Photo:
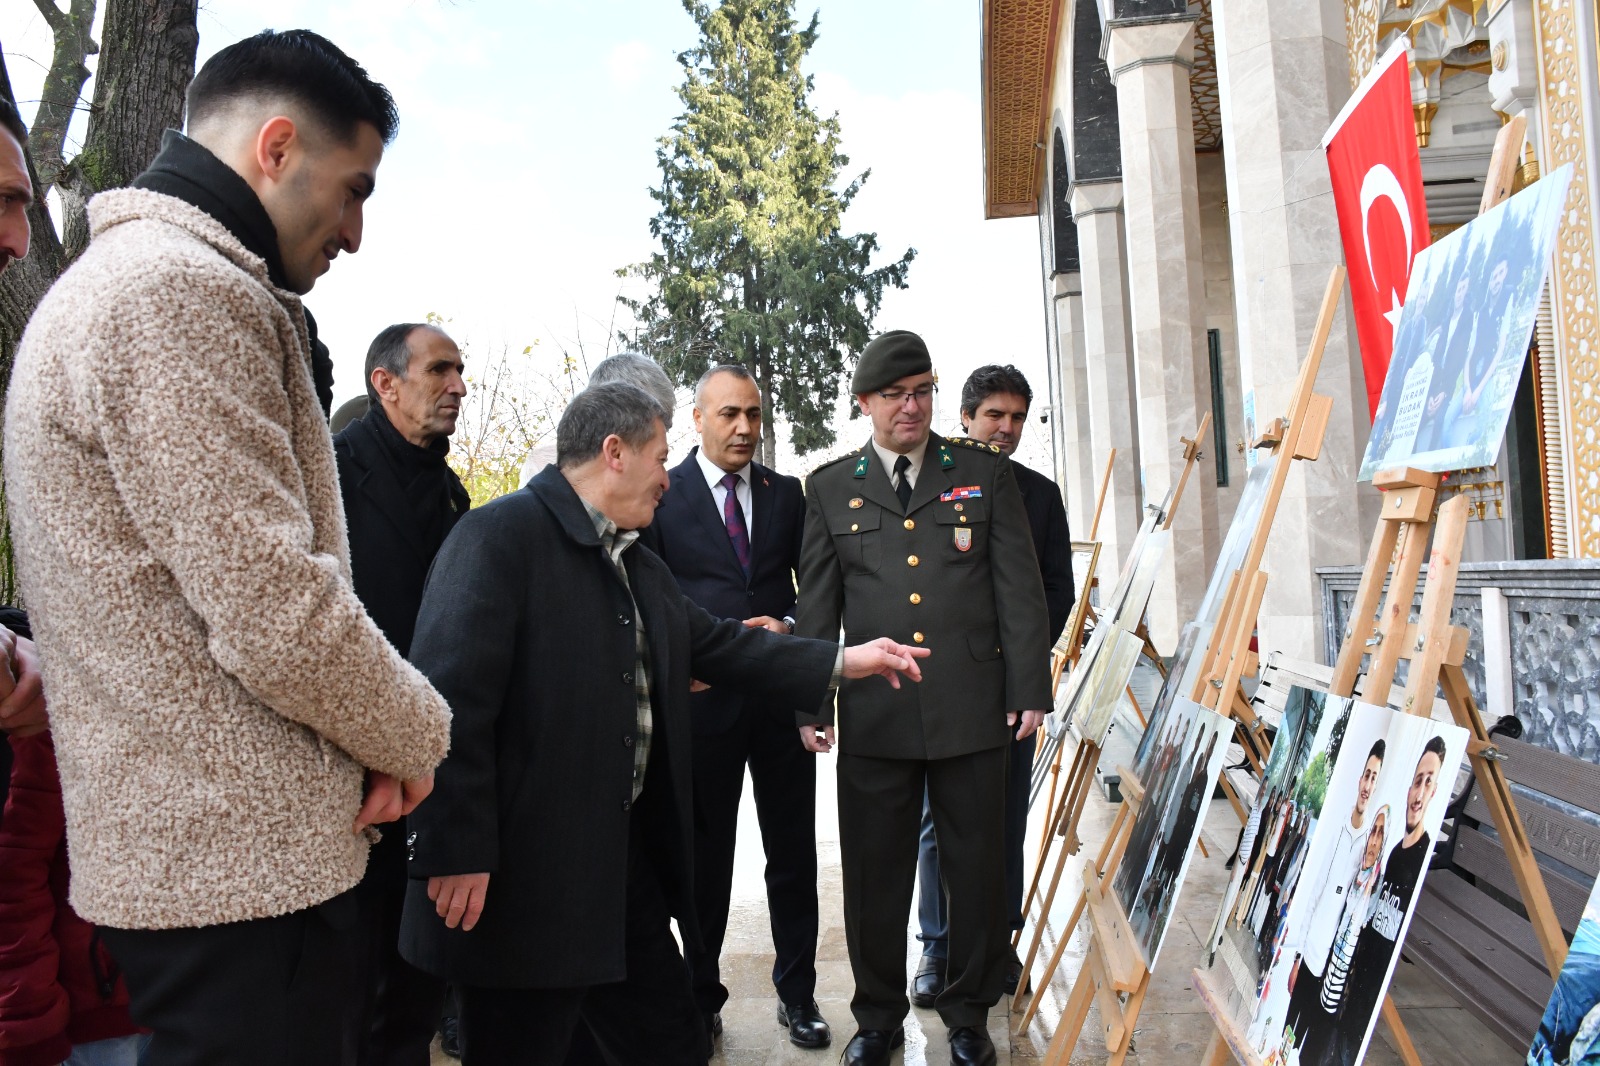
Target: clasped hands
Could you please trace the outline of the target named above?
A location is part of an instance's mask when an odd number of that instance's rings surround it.
[[[4,626],[0,626],[0,733],[20,737],[32,736],[48,729],[49,724],[36,647],[31,640],[17,635]]]

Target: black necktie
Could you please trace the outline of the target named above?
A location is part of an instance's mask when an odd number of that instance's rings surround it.
[[[908,476],[911,463],[907,456],[901,455],[897,460],[894,468],[894,472],[897,478],[896,492],[904,510],[909,504],[912,493],[912,487],[909,482]]]

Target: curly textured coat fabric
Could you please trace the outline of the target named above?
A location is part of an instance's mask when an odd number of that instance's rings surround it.
[[[89,204],[92,244],[42,301],[19,347],[5,410],[6,487],[20,576],[39,644],[61,775],[72,866],[71,905],[91,922],[121,928],[193,927],[288,913],[327,900],[358,882],[369,844],[350,829],[362,800],[363,766],[409,779],[430,772],[447,751],[450,714],[441,696],[386,642],[353,593],[333,449],[314,389],[299,298],[269,284],[265,265],[209,215],[170,196],[132,189],[106,192]]]

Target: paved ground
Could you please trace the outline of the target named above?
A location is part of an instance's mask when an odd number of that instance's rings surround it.
[[[724,958],[725,980],[734,994],[724,1011],[725,1033],[714,1065],[759,1066],[835,1064],[854,1027],[848,1008],[852,987],[842,924],[837,826],[832,759],[820,758],[818,828],[822,910],[818,1002],[836,1035],[831,1050],[808,1052],[792,1047],[775,1021],[770,976],[772,960],[762,879],[762,854],[750,789],[746,788],[735,880],[735,902]],[[1210,1023],[1188,981],[1227,879],[1221,858],[1237,837],[1238,823],[1227,802],[1215,802],[1202,833],[1211,858],[1195,857],[1135,1034],[1129,1066],[1178,1066],[1200,1060],[1210,1036]],[[1524,1061],[1525,1050],[1507,1047],[1428,978],[1402,962],[1393,992],[1424,1063],[1434,1066],[1513,1066]],[[1077,931],[1052,981],[1039,1015],[1024,1034],[1009,1037],[1010,1017],[1003,1002],[991,1015],[990,1026],[1003,1063],[1041,1060],[1084,954],[1084,937]],[[911,1011],[903,1066],[949,1062],[942,1023],[932,1011]],[[1079,856],[1069,864],[1034,973],[1038,975],[1073,904],[1066,886],[1077,883]],[[1106,834],[1116,808],[1093,794],[1084,813],[1081,835],[1093,853]],[[1097,1046],[1098,1017],[1092,1011],[1071,1063],[1105,1062],[1104,1044]],[[1381,1025],[1366,1060],[1372,1066],[1393,1066],[1399,1062]],[[908,976],[913,967],[919,944],[908,934]],[[451,1061],[436,1053],[437,1066]]]

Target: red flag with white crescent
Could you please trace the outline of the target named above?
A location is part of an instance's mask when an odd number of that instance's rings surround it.
[[[1403,38],[1395,43],[1363,81],[1324,137],[1335,205],[1343,244],[1371,415],[1379,402],[1414,258],[1431,242],[1413,114],[1406,49]]]

